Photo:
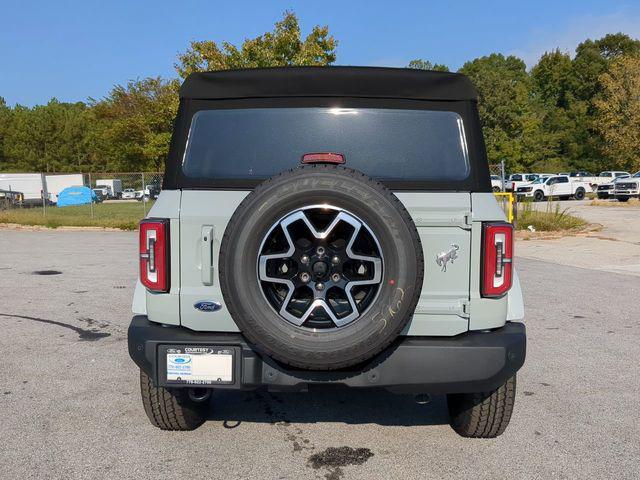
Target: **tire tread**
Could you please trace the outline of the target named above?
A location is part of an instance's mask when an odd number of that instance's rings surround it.
[[[141,370],[140,375],[141,396],[144,409],[151,423],[162,430],[179,431],[193,430],[202,424],[205,420],[203,412],[204,405],[198,405],[189,398],[186,389],[169,389],[162,387],[155,387],[150,377]]]
[[[462,394],[454,394],[448,395],[447,399],[450,415],[450,425],[460,436],[474,438],[494,438],[502,434],[508,425],[513,411],[516,391],[516,376],[508,378],[505,383],[493,391]]]

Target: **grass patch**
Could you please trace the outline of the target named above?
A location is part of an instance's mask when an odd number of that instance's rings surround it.
[[[584,219],[568,214],[569,208],[562,209],[558,203],[553,204],[549,201],[545,210],[534,209],[531,202],[522,202],[518,211],[518,216],[516,224],[518,230],[527,230],[530,225],[534,227],[536,231],[580,231],[586,228],[589,224]]]
[[[592,206],[615,207],[640,207],[640,200],[637,198],[631,198],[626,202],[621,202],[614,199],[609,200],[605,199],[596,199],[592,201],[587,205]]]
[[[0,211],[0,223],[6,223],[41,226],[52,228],[67,226],[86,227],[100,227],[117,228],[127,230],[134,230],[138,228],[139,221],[144,217],[143,206],[141,202],[115,202],[113,203],[93,204],[93,219],[90,205],[72,206],[60,208],[54,207],[47,207],[45,216],[41,208],[23,208]],[[146,202],[147,213],[154,202]]]

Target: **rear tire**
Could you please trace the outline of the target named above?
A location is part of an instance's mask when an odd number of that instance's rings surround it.
[[[575,193],[574,195],[574,199],[577,200],[583,200],[585,197],[585,190],[582,188],[578,188]]]
[[[450,425],[460,436],[472,438],[494,438],[502,434],[509,423],[513,410],[516,391],[516,375],[508,379],[505,383],[493,391],[463,394],[453,394],[447,395],[447,400],[450,417]]]
[[[145,411],[152,425],[163,430],[176,431],[184,431],[193,430],[200,426],[205,420],[206,407],[208,402],[196,402],[190,399],[187,388],[173,389],[154,386],[149,376],[141,370],[140,375],[140,381],[142,401]]]

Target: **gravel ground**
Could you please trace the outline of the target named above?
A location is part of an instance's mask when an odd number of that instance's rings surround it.
[[[494,440],[467,440],[456,436],[449,426],[443,397],[434,397],[429,405],[418,405],[411,397],[379,392],[322,391],[305,394],[273,394],[264,391],[214,394],[208,423],[194,432],[174,433],[155,430],[144,415],[139,396],[137,372],[126,351],[126,328],[130,319],[129,308],[136,272],[134,233],[0,230],[0,349],[4,352],[0,377],[0,462],[3,478],[155,478],[293,479],[464,478],[640,478],[640,437],[638,426],[640,320],[637,314],[640,277],[577,267],[542,261],[532,253],[517,262],[525,295],[529,341],[527,362],[518,377],[518,394],[512,423],[503,436]]]

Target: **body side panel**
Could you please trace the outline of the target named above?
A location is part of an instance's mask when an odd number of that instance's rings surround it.
[[[481,252],[482,232],[482,222],[493,221],[506,221],[506,216],[493,194],[485,193],[471,193],[473,214],[472,257],[470,279],[470,313],[469,330],[481,330],[501,327],[505,324],[507,317],[507,310],[509,301],[515,305],[518,301],[522,304],[522,299],[513,288],[504,296],[500,298],[482,298],[480,292],[480,284],[482,260]]]
[[[147,314],[150,320],[154,322],[175,325],[180,325],[179,307],[180,303],[180,223],[179,218],[181,199],[181,191],[177,190],[162,191],[146,218],[170,218],[170,289],[168,293],[154,293],[145,290],[145,300]]]
[[[249,191],[193,190],[184,190],[182,194],[181,217],[181,257],[180,261],[181,283],[181,297],[180,316],[182,325],[191,329],[202,331],[236,332],[240,331],[225,306],[218,276],[218,257],[221,242],[229,220]],[[213,236],[211,240],[211,265],[203,265],[202,245],[203,239],[202,235],[203,227],[212,227]],[[216,311],[199,311],[193,306],[199,301],[208,301],[219,302],[223,307]],[[203,280],[202,269],[213,269],[213,282],[207,286]]]

